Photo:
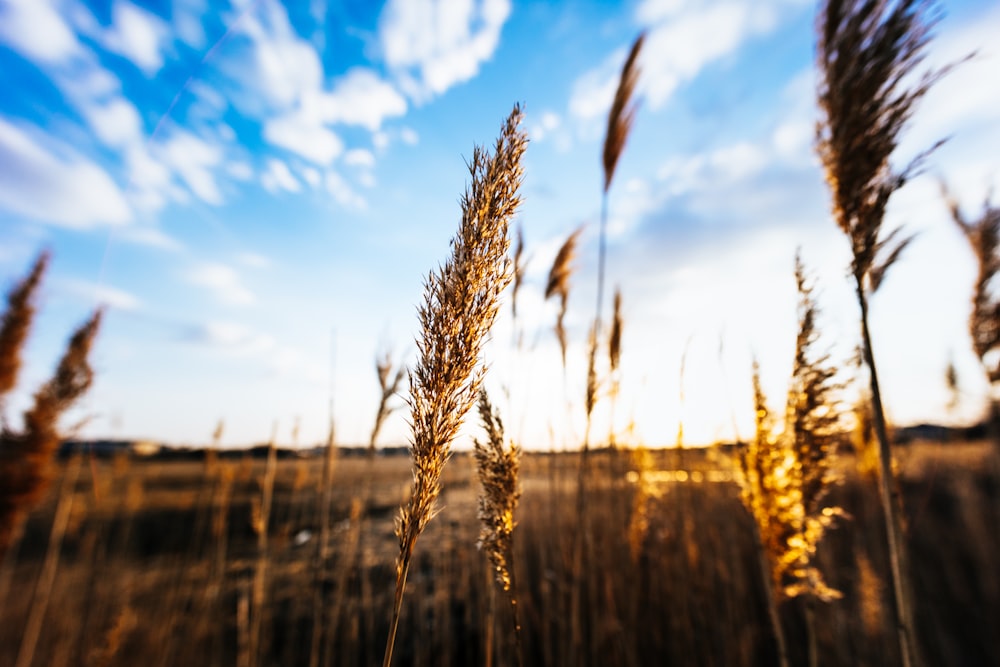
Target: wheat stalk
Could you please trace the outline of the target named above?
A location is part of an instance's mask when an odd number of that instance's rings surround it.
[[[413,464],[413,483],[409,500],[401,509],[395,530],[399,542],[393,615],[383,665],[390,666],[408,568],[417,539],[435,514],[442,470],[450,454],[450,445],[478,394],[485,370],[480,364],[480,352],[499,308],[499,295],[511,281],[509,223],[520,204],[519,190],[523,175],[521,161],[528,140],[520,125],[524,114],[517,104],[503,125],[493,153],[476,146],[469,164],[471,184],[463,196],[461,225],[451,245],[452,254],[439,270],[430,274],[425,284],[425,303],[418,308],[422,335],[418,341],[418,362],[410,377],[411,449]]]

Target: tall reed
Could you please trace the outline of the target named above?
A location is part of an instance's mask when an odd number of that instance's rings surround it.
[[[424,289],[425,302],[418,311],[422,334],[418,341],[418,362],[410,377],[411,449],[413,464],[413,484],[408,502],[402,507],[395,528],[400,547],[396,565],[396,586],[392,617],[383,663],[384,667],[390,665],[408,571],[416,541],[436,512],[436,502],[441,490],[440,476],[450,455],[450,447],[469,409],[475,403],[486,370],[480,363],[480,352],[499,309],[499,296],[511,281],[509,224],[520,204],[519,191],[523,176],[522,159],[528,141],[520,126],[524,113],[516,104],[502,128],[493,153],[476,146],[469,164],[471,183],[461,200],[462,218],[458,232],[451,244],[451,255],[442,267],[429,275]]]
[[[560,308],[555,326],[555,331],[560,348],[564,377],[566,370],[566,353],[568,344],[564,321],[567,314],[570,284],[570,280],[573,270],[573,262],[576,256],[576,248],[579,237],[583,230],[582,226],[574,230],[566,239],[557,253],[549,272],[545,293],[545,300],[557,295],[560,300]]]
[[[898,641],[904,667],[920,663],[911,599],[907,587],[907,566],[900,516],[900,501],[891,470],[891,453],[868,322],[869,296],[879,288],[889,267],[896,261],[910,239],[898,239],[898,229],[883,234],[883,220],[890,197],[918,172],[925,158],[939,143],[900,169],[889,162],[916,104],[948,68],[915,75],[937,19],[930,15],[932,0],[902,0],[890,4],[881,0],[824,0],[819,11],[817,48],[819,75],[818,99],[821,115],[817,130],[817,148],[831,192],[833,217],[850,242],[853,257],[851,271],[860,312],[862,355],[869,371],[875,432],[880,445],[880,489],[890,554],[892,582],[898,620]]]
[[[44,251],[36,259],[29,273],[11,289],[7,296],[7,305],[0,321],[0,419],[4,419],[3,410],[3,398],[16,387],[17,378],[21,365],[21,352],[28,336],[35,310],[34,298],[51,257]]]
[[[968,327],[974,351],[981,363],[988,380],[992,384],[1000,383],[1000,360],[989,360],[990,353],[1000,350],[1000,298],[990,289],[1000,269],[1000,206],[992,206],[987,199],[978,219],[970,220],[962,212],[956,199],[951,195],[946,187],[941,186],[953,220],[968,242],[976,260],[977,273],[972,295],[972,306],[969,317]]]
[[[72,335],[53,376],[35,394],[32,407],[25,413],[23,429],[18,433],[5,429],[0,434],[0,554],[5,552],[29,509],[41,498],[48,484],[60,439],[58,427],[59,419],[89,388],[93,380],[93,371],[90,365],[89,356],[101,322],[102,311],[98,310]]]
[[[381,392],[379,405],[369,441],[368,450],[369,458],[374,454],[377,440],[385,421],[399,407],[392,405],[391,401],[398,391],[401,383],[407,373],[406,367],[401,363],[394,368],[391,349],[387,349],[380,354],[376,356],[376,370]]]
[[[478,405],[480,419],[487,436],[486,441],[474,440],[474,450],[478,476],[482,489],[478,502],[478,517],[482,524],[477,545],[480,550],[486,553],[492,565],[496,583],[506,595],[512,612],[518,665],[522,664],[523,658],[520,617],[517,594],[513,547],[513,535],[516,524],[514,515],[520,495],[518,475],[521,451],[515,442],[507,443],[502,420],[498,411],[494,409],[485,390],[481,390]]]

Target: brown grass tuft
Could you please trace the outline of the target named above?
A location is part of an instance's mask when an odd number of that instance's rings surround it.
[[[18,434],[5,430],[0,437],[0,541],[0,554],[7,549],[16,524],[20,522],[29,508],[40,499],[48,485],[52,460],[59,443],[58,422],[60,416],[92,385],[93,373],[88,358],[100,324],[102,313],[98,311],[72,335],[53,377],[35,393],[33,406],[25,413],[23,432]]]
[[[399,514],[396,530],[400,548],[396,568],[397,581],[393,615],[384,661],[385,667],[391,664],[392,651],[407,572],[417,538],[435,514],[442,470],[450,454],[450,445],[479,392],[485,370],[480,364],[480,351],[496,316],[500,294],[511,281],[509,223],[520,204],[519,190],[523,175],[521,160],[527,144],[526,134],[519,128],[524,114],[516,104],[501,130],[493,155],[476,146],[469,167],[472,180],[461,201],[462,218],[459,230],[451,245],[452,254],[443,267],[429,276],[425,285],[425,303],[418,309],[422,332],[418,344],[419,360],[410,377],[412,438],[413,482],[410,498]]]
[[[50,257],[47,252],[43,252],[37,258],[30,272],[7,294],[7,307],[0,322],[0,402],[16,385],[17,377],[21,364],[21,351],[27,338],[34,313],[33,299],[47,267]]]

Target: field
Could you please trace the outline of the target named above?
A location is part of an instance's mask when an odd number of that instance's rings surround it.
[[[33,665],[373,665],[382,659],[392,609],[397,545],[392,522],[411,485],[410,460],[404,456],[368,457],[342,454],[334,460],[326,558],[319,560],[323,459],[278,458],[265,540],[258,533],[267,461],[248,457],[174,461],[80,458],[63,461],[46,499],[30,516],[19,544],[8,555],[0,575],[0,664],[15,665],[32,607],[44,606]],[[752,536],[753,524],[728,473],[726,454],[716,450],[651,451],[645,485],[636,480],[636,458],[627,451],[593,451],[583,516],[576,496],[579,462],[576,454],[525,454],[514,553],[526,665],[773,665],[775,647]],[[898,449],[919,641],[928,665],[986,665],[1000,655],[1000,581],[996,566],[1000,496],[988,444],[916,443]],[[491,604],[492,581],[486,559],[476,548],[478,483],[472,456],[457,452],[445,468],[441,513],[426,529],[411,568],[394,657],[394,665],[491,665],[486,653],[492,635],[492,664],[515,664],[511,614],[500,596]],[[816,563],[842,599],[814,603],[816,654],[820,665],[890,665],[899,662],[882,520],[873,482],[853,473],[853,458],[838,461],[846,480],[833,488],[831,500],[849,513],[821,542]],[[804,597],[780,604],[792,664],[806,664],[808,635],[802,625]],[[54,550],[48,544],[58,506],[68,509],[66,528]],[[54,576],[49,594],[41,584],[46,567]]]

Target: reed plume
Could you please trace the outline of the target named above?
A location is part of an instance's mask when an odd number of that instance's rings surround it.
[[[474,440],[474,450],[478,475],[482,488],[478,501],[478,517],[482,523],[477,547],[486,553],[493,567],[496,583],[507,594],[514,620],[518,662],[521,662],[521,634],[513,560],[513,533],[516,526],[514,515],[520,495],[518,476],[521,451],[514,441],[506,444],[503,424],[498,411],[494,409],[485,390],[481,390],[478,405],[479,415],[487,437],[486,441]]]
[[[89,362],[89,355],[100,325],[102,311],[98,310],[73,334],[52,378],[36,392],[32,406],[24,415],[24,425],[21,433],[4,430],[0,437],[0,534],[0,556],[9,546],[12,535],[30,507],[40,499],[49,483],[52,461],[59,443],[58,419],[93,383],[93,371]]]
[[[17,378],[21,365],[21,352],[28,335],[35,310],[33,301],[39,285],[47,267],[50,257],[47,252],[43,252],[36,259],[30,272],[10,290],[7,296],[7,305],[0,323],[0,418],[2,418],[3,398],[16,386]]]
[[[918,172],[927,156],[940,142],[899,170],[889,164],[900,134],[912,116],[916,104],[949,68],[928,71],[916,78],[915,69],[921,63],[937,17],[928,15],[934,4],[929,0],[901,0],[892,4],[881,0],[825,0],[819,10],[817,55],[819,74],[818,99],[821,115],[817,128],[817,148],[831,193],[833,217],[850,242],[853,257],[851,271],[860,311],[862,354],[869,371],[875,432],[880,445],[880,493],[885,519],[902,662],[907,667],[919,661],[910,600],[905,581],[908,571],[891,465],[891,453],[868,324],[868,297],[881,285],[889,267],[896,261],[909,239],[898,239],[898,230],[883,235],[883,220],[890,197]]]
[[[412,492],[397,521],[396,534],[399,542],[393,615],[383,665],[390,666],[407,573],[417,539],[435,513],[442,469],[450,455],[450,447],[467,413],[477,398],[485,370],[480,364],[480,351],[495,318],[499,305],[499,295],[511,281],[509,223],[520,204],[519,190],[523,175],[521,160],[527,144],[526,134],[519,128],[524,114],[517,104],[501,129],[493,154],[476,146],[469,167],[472,182],[461,200],[462,218],[458,233],[451,243],[452,254],[439,270],[430,274],[425,284],[425,303],[418,308],[422,334],[418,342],[418,362],[410,377],[413,475]]]
[[[608,195],[618,161],[622,153],[633,124],[637,108],[633,98],[639,75],[638,59],[645,37],[641,32],[634,42],[623,66],[616,91],[608,117],[608,124],[602,154],[602,165],[604,173],[599,239],[597,288],[595,317],[590,336],[586,392],[587,430],[589,435],[591,416],[596,403],[597,373],[597,351],[603,335],[602,310],[606,268],[607,240]],[[590,445],[585,439],[584,450]]]
[[[620,388],[620,375],[619,370],[620,364],[623,323],[621,290],[616,288],[613,300],[613,310],[608,345],[608,356],[611,380],[610,394],[611,402],[611,410],[609,430],[609,443],[612,448],[616,447],[615,422],[615,415],[618,395]]]
[[[991,286],[1000,269],[1000,207],[991,206],[987,198],[979,218],[975,220],[966,219],[956,200],[945,186],[941,186],[953,220],[968,241],[976,261],[977,275],[973,290],[971,311],[968,325],[974,351],[979,359],[991,385],[1000,382],[1000,361],[988,362],[987,358],[993,352],[1000,349],[1000,298],[991,291]]]
[[[564,324],[564,320],[567,312],[571,276],[573,271],[573,262],[576,256],[576,248],[579,238],[584,228],[580,226],[570,234],[559,249],[550,269],[545,294],[546,300],[557,294],[560,299],[560,308],[555,327],[555,331],[560,348],[563,367],[565,372],[566,364],[567,338]]]
[[[407,369],[402,363],[393,371],[394,366],[391,350],[386,349],[381,355],[376,356],[376,370],[381,392],[380,402],[371,434],[368,449],[369,456],[374,454],[378,436],[385,421],[399,407],[391,405],[390,401],[397,394],[400,385],[407,373]]]
[[[831,485],[837,479],[833,466],[837,448],[843,433],[840,406],[837,395],[844,388],[836,379],[837,369],[831,362],[829,353],[816,350],[820,337],[817,321],[820,312],[814,296],[815,286],[808,278],[800,256],[796,254],[794,273],[798,294],[798,326],[791,384],[788,393],[785,426],[791,437],[795,458],[800,469],[804,510],[807,517],[821,515],[825,508],[822,503]]]
[[[631,48],[620,75],[619,82],[608,117],[608,122],[602,154],[602,164],[604,175],[599,243],[598,283],[595,322],[599,333],[601,328],[602,308],[606,255],[606,238],[608,195],[618,161],[623,151],[635,118],[637,106],[633,99],[640,72],[638,59],[645,37],[645,33],[640,33]]]
[[[622,153],[632,127],[637,109],[633,97],[640,73],[638,58],[646,35],[642,32],[633,43],[620,75],[619,84],[609,112],[607,129],[602,154],[602,163],[604,174],[604,192],[608,191],[612,182],[617,163]]]
[[[515,238],[511,300],[511,304],[512,316],[515,322],[518,314],[517,309],[517,298],[523,281],[526,265],[526,261],[524,257],[524,244],[523,225],[518,225]]]

